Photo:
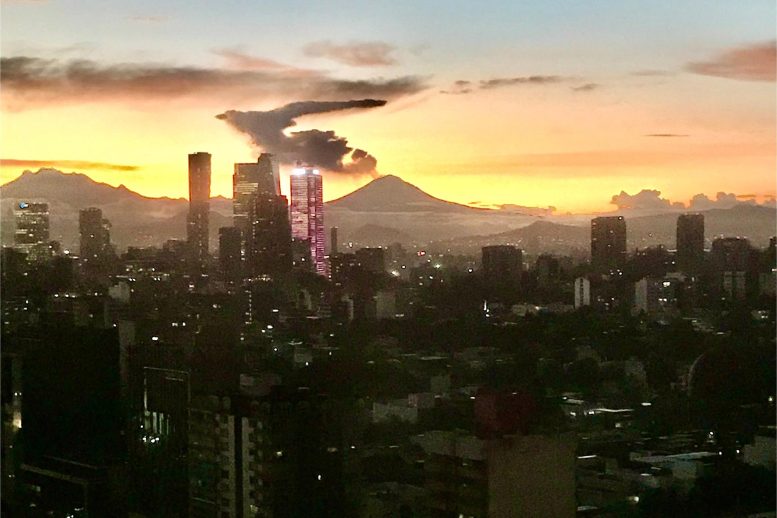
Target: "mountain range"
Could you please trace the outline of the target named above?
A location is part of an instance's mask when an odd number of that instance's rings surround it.
[[[360,189],[326,204],[325,219],[327,229],[337,225],[341,243],[352,242],[354,246],[376,246],[399,242],[407,246],[423,246],[462,253],[473,253],[486,244],[512,243],[531,252],[567,253],[587,250],[590,238],[588,224],[591,216],[540,216],[518,212],[475,208],[436,198],[396,176],[388,175],[374,180]],[[36,172],[25,171],[22,175],[0,187],[0,234],[3,244],[12,243],[14,226],[13,211],[18,201],[45,201],[50,205],[51,237],[67,247],[76,247],[78,240],[78,210],[92,206],[99,207],[112,225],[111,237],[119,250],[132,246],[158,246],[168,239],[183,239],[185,235],[188,201],[183,198],[152,198],[143,196],[123,186],[115,187],[95,181],[83,174],[61,172],[54,169],[42,169]],[[707,239],[720,235],[745,235],[757,246],[765,246],[777,225],[777,211],[773,208],[741,204],[729,209],[712,209],[704,212]],[[673,247],[678,210],[643,216],[626,217],[630,248],[661,244]],[[211,248],[216,251],[219,227],[232,225],[232,199],[214,196],[211,200],[210,228]]]

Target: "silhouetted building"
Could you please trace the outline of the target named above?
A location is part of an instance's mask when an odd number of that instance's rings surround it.
[[[375,273],[384,273],[386,267],[385,250],[382,248],[364,248],[356,250],[355,255],[356,262],[363,270]]]
[[[110,222],[102,217],[102,212],[100,208],[90,207],[92,208],[82,209],[79,213],[80,249],[80,256],[82,261],[87,262],[99,262],[105,259],[111,251],[110,236]]]
[[[705,230],[704,221],[704,216],[701,214],[683,214],[678,217],[676,235],[676,259],[678,271],[687,272],[698,272],[703,265],[704,259],[704,234]]]
[[[519,276],[522,270],[522,250],[510,245],[495,245],[482,247],[482,271],[485,279],[497,281]]]
[[[258,194],[277,196],[281,194],[279,166],[277,159],[274,155],[267,153],[262,153],[256,163],[234,163],[233,188],[233,203],[234,225],[245,233],[248,228],[250,220],[249,216],[251,199]]]
[[[537,280],[541,287],[552,283],[558,281],[561,274],[561,265],[558,258],[547,254],[542,254],[537,259],[535,265],[537,272]]]
[[[272,277],[282,275],[290,270],[292,264],[291,233],[288,214],[288,205],[286,197],[261,193],[255,195],[250,202],[249,211],[250,224],[246,236],[246,258],[247,268],[251,276],[268,275]]]
[[[627,249],[626,238],[626,221],[621,215],[613,217],[599,217],[591,220],[591,258],[592,266],[598,270],[604,271],[621,268],[625,262]]]
[[[307,240],[313,269],[317,274],[324,275],[326,271],[325,254],[324,214],[322,178],[318,169],[298,166],[292,173],[290,181],[291,185],[291,229],[293,238],[300,241]]]
[[[334,255],[338,253],[338,227],[331,227],[330,234],[330,256]]]
[[[721,289],[721,298],[728,300],[744,300],[748,295],[751,278],[754,274],[754,252],[747,239],[740,237],[716,238],[712,244],[710,255],[717,286]]]
[[[14,236],[14,244],[16,249],[28,254],[30,259],[34,259],[38,256],[44,254],[50,238],[50,230],[49,207],[48,203],[30,203],[19,201],[14,212],[16,224],[16,228]]]
[[[221,227],[219,230],[219,265],[223,274],[224,279],[229,282],[236,282],[240,280],[242,276],[242,237],[240,229],[233,227]]]
[[[201,267],[207,263],[209,250],[209,206],[211,179],[211,154],[203,152],[188,155],[189,175],[189,210],[187,222],[187,240],[193,263]]]

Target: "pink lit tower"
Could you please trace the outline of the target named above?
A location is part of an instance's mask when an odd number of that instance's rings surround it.
[[[323,194],[322,177],[318,169],[303,166],[298,162],[290,177],[290,194],[291,198],[290,207],[292,237],[296,240],[308,242],[310,257],[314,271],[320,275],[326,275],[324,224],[323,215]]]

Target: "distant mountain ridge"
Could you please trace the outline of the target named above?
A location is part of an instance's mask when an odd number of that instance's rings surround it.
[[[586,251],[591,243],[587,216],[539,216],[471,207],[439,199],[395,176],[389,175],[377,179],[350,194],[326,204],[325,221],[327,229],[338,225],[341,242],[353,242],[354,246],[378,246],[398,242],[413,246],[433,247],[457,253],[478,253],[481,246],[504,243],[515,244],[531,253],[540,252],[568,253]],[[185,239],[188,202],[185,198],[154,198],[143,196],[123,186],[113,187],[77,173],[63,173],[54,169],[42,169],[35,173],[26,170],[22,175],[0,187],[0,215],[3,244],[10,244],[13,239],[14,224],[13,210],[17,201],[46,201],[50,204],[52,238],[71,248],[78,243],[78,210],[92,206],[99,207],[112,224],[111,237],[119,250],[132,246],[159,246],[168,239]],[[777,226],[777,212],[774,208],[742,204],[729,209],[704,210],[707,241],[719,235],[746,235],[757,246],[765,246]],[[680,210],[645,216],[627,215],[629,249],[663,244],[674,247],[676,220]],[[218,228],[232,225],[232,199],[217,197],[211,199],[210,232],[211,250],[217,251]]]

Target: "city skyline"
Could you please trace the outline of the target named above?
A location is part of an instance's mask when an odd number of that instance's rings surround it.
[[[110,185],[122,184],[146,196],[185,196],[185,171],[179,157],[197,148],[213,153],[213,194],[230,196],[233,163],[253,162],[262,151],[292,153],[302,144],[327,135],[336,155],[321,168],[327,182],[327,200],[335,199],[367,183],[374,175],[394,174],[444,199],[475,206],[555,207],[558,212],[605,212],[621,190],[634,197],[645,188],[659,190],[663,199],[687,203],[695,194],[723,192],[762,200],[775,194],[774,6],[764,1],[732,6],[689,2],[682,5],[654,4],[648,12],[636,3],[604,3],[598,7],[491,3],[484,9],[437,9],[434,3],[423,6],[377,4],[347,24],[318,6],[263,7],[267,29],[260,44],[250,44],[238,35],[257,15],[234,3],[215,14],[203,4],[187,5],[187,17],[180,17],[174,4],[118,6],[113,11],[53,2],[4,2],[2,125],[4,144],[0,177],[5,182],[43,165],[81,172]],[[43,122],[43,117],[77,121],[65,136]],[[46,36],[32,43],[27,34],[41,23],[47,24]],[[288,156],[281,169],[284,188],[295,156]],[[305,37],[288,42],[287,31],[305,26]],[[251,132],[254,121],[263,121],[264,132]],[[78,29],[87,25],[99,29],[86,33]],[[370,105],[346,104],[373,99]]]

